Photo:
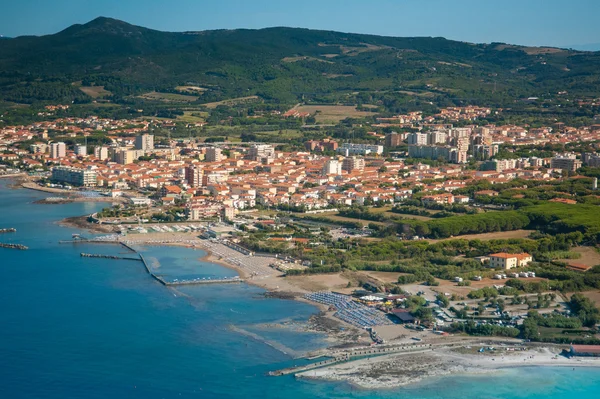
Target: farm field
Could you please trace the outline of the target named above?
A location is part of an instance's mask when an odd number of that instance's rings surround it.
[[[168,102],[193,102],[197,100],[198,96],[185,95],[172,93],[151,92],[140,95],[139,97],[144,99],[161,101]]]
[[[307,112],[314,115],[317,123],[334,123],[336,124],[347,118],[360,118],[374,115],[373,113],[364,111],[357,111],[355,106],[322,105],[302,105],[294,108],[300,112]]]
[[[230,99],[216,102],[205,103],[201,105],[210,109],[213,109],[221,105],[236,105],[234,104],[245,102],[258,100],[261,98],[257,96],[249,96],[247,97],[243,97]]]
[[[190,123],[197,123],[204,122],[206,117],[208,117],[208,113],[207,112],[199,111],[183,111],[185,115],[179,115],[177,116],[177,120]]]
[[[111,92],[104,89],[104,86],[80,86],[79,89],[84,93],[93,98],[100,98],[112,95],[112,93]]]
[[[178,91],[194,94],[203,94],[201,93],[207,90],[207,89],[201,87],[195,86],[178,86],[174,88]]]
[[[259,141],[265,138],[270,138],[268,139],[276,138],[277,141],[282,142],[289,140],[301,138],[303,137],[303,133],[299,130],[295,129],[282,129],[284,130],[264,131],[259,131],[254,133]]]
[[[587,266],[593,266],[600,265],[600,253],[593,247],[579,247],[571,249],[573,250],[571,251],[581,254],[581,258],[573,260],[573,262],[586,265]]]

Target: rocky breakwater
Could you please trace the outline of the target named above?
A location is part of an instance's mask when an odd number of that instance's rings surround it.
[[[30,249],[26,246],[21,244],[14,244],[4,243],[0,243],[0,248],[7,248],[12,249],[25,250]]]

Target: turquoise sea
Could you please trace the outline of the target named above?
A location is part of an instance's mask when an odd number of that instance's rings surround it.
[[[23,243],[31,248],[27,252],[0,248],[0,271],[4,279],[0,291],[0,398],[217,398],[221,399],[236,398],[462,398],[600,398],[600,371],[595,369],[527,368],[504,370],[494,375],[449,377],[406,388],[386,391],[364,391],[339,383],[297,381],[292,377],[266,377],[266,371],[297,364],[292,355],[324,345],[321,336],[296,331],[292,328],[271,328],[267,323],[301,322],[317,311],[312,306],[292,301],[265,298],[261,289],[246,285],[199,286],[174,289],[164,287],[149,277],[139,262],[79,258],[79,252],[120,254],[125,250],[115,246],[58,244],[59,239],[68,239],[75,230],[58,226],[55,222],[65,217],[90,213],[106,205],[90,203],[76,203],[60,205],[37,205],[32,202],[44,197],[43,193],[26,190],[10,190],[6,180],[0,180],[0,227],[16,227],[18,233],[0,234],[0,242]],[[180,278],[194,276],[233,276],[234,272],[214,264],[198,262],[203,252],[182,248],[147,247],[142,250],[166,278]]]

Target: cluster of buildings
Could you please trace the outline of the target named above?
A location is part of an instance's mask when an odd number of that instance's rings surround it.
[[[476,159],[488,159],[494,156],[498,151],[498,145],[493,143],[492,136],[487,128],[476,127],[476,128],[465,127],[463,128],[438,128],[435,130],[427,132],[415,132],[407,134],[408,151],[408,155],[413,158],[423,158],[436,159],[441,158],[447,161],[455,163],[467,163],[469,151]]]
[[[0,160],[26,170],[52,168],[51,180],[69,185],[102,188],[108,190],[157,190],[156,200],[169,204],[178,201],[185,204],[189,219],[227,215],[260,205],[268,207],[289,206],[311,210],[331,207],[378,202],[392,203],[410,198],[415,190],[426,192],[422,201],[441,204],[466,203],[470,198],[451,194],[471,180],[485,179],[493,184],[506,182],[515,178],[551,180],[557,177],[556,171],[575,171],[584,163],[593,166],[600,165],[600,154],[586,153],[579,159],[576,154],[560,154],[550,158],[493,159],[485,161],[479,170],[472,170],[462,165],[471,157],[484,160],[496,155],[500,143],[531,143],[532,136],[544,143],[561,142],[572,134],[600,141],[600,128],[588,127],[576,129],[561,125],[527,130],[517,126],[467,126],[458,128],[446,123],[433,124],[442,116],[431,118],[417,112],[392,118],[412,127],[409,132],[372,135],[382,144],[366,143],[339,143],[335,139],[310,140],[305,143],[305,151],[279,152],[270,144],[228,144],[216,146],[192,140],[170,140],[164,145],[156,146],[151,131],[156,125],[167,129],[174,126],[172,121],[119,121],[96,118],[66,118],[23,126],[8,127],[0,130]],[[408,156],[414,158],[446,159],[457,164],[434,167],[425,164],[407,165],[402,158],[383,158],[385,148],[392,149],[408,142]],[[64,142],[51,140],[56,136],[72,138],[86,137],[98,130],[107,132],[105,144],[89,146],[84,144],[68,145]],[[459,118],[473,119],[488,114],[487,109],[471,107],[444,110],[441,114],[446,119]],[[27,151],[17,145],[22,141],[33,142]],[[494,195],[498,193],[491,190],[478,195]]]

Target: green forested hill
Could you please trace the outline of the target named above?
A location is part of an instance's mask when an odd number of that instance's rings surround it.
[[[83,25],[74,25],[56,34],[39,37],[21,37],[0,41],[0,99],[14,102],[90,100],[74,83],[102,86],[112,94],[111,100],[118,102],[127,101],[128,96],[151,91],[173,91],[177,85],[195,85],[207,89],[198,102],[203,102],[256,94],[268,100],[289,102],[305,96],[323,100],[338,99],[349,93],[359,93],[359,101],[369,102],[374,94],[378,97],[404,92],[450,103],[456,100],[505,104],[519,97],[544,96],[567,90],[571,95],[590,96],[600,92],[600,53],[582,52],[566,50],[529,48],[500,44],[472,44],[437,38],[400,38],[289,28],[272,28],[257,30],[224,30],[177,33],[155,31],[107,18],[99,18]]]

